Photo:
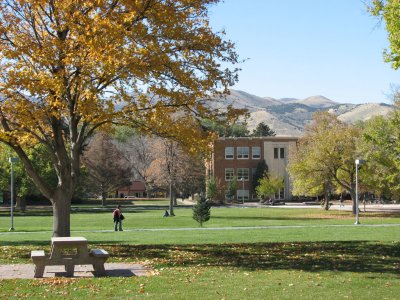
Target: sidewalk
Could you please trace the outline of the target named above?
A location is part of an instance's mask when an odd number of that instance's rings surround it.
[[[105,263],[106,277],[121,277],[144,276],[150,276],[154,271],[140,264],[118,263]],[[14,264],[0,265],[0,279],[34,279],[34,263],[31,264]],[[63,266],[46,266],[43,278],[65,277],[66,272]],[[85,265],[83,266],[77,266],[75,270],[73,278],[81,278],[94,277],[93,272],[93,267]]]

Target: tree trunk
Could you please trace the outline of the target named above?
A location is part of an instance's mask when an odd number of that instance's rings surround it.
[[[173,194],[172,192],[173,198],[173,205],[176,206],[177,206],[177,193],[175,189],[173,189]]]
[[[70,237],[70,217],[71,201],[71,197],[66,196],[62,193],[58,193],[58,195],[52,200],[53,206],[53,237]]]
[[[106,201],[107,193],[106,191],[102,191],[102,196],[101,194],[102,200],[101,198],[102,204],[102,206],[105,207],[106,205]]]
[[[24,198],[20,197],[16,197],[16,209],[20,210],[21,212],[25,212],[26,206],[26,200]]]
[[[356,195],[355,190],[351,191],[350,192],[350,193],[352,201],[352,212],[355,216],[356,212]]]
[[[169,191],[170,201],[169,206],[169,210],[170,216],[175,216],[174,211],[174,198],[172,185],[170,182]]]
[[[324,210],[328,211],[330,207],[330,193],[325,193],[324,202]]]

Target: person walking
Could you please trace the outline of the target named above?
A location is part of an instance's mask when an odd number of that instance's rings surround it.
[[[123,231],[122,226],[122,221],[124,217],[123,216],[121,210],[121,205],[118,205],[116,209],[113,211],[114,229],[116,231]]]

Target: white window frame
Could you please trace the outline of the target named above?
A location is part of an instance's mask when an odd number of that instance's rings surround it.
[[[244,190],[238,189],[237,192],[237,200],[242,202],[244,197],[244,201],[249,200],[249,190]]]
[[[234,168],[225,168],[224,177],[225,177],[225,181],[230,181],[234,178],[235,174],[234,172]],[[232,173],[232,176],[228,178],[227,175],[227,171],[230,170],[232,171],[231,175]]]
[[[274,159],[284,159],[286,154],[285,148],[283,147],[275,147],[274,150]],[[282,154],[283,152],[283,156]]]
[[[249,159],[249,147],[237,147],[237,159]],[[247,154],[245,153],[246,151],[247,153]]]
[[[252,159],[260,159],[261,157],[261,147],[257,146],[253,147],[252,148]],[[255,149],[258,149],[258,154],[255,154]]]
[[[277,147],[272,148],[274,149],[274,159],[279,159],[279,148]]]
[[[225,200],[232,200],[233,197],[232,197],[228,195],[229,193],[229,191],[227,190],[225,190]]]
[[[285,157],[285,151],[286,153],[285,148],[280,148],[279,151],[279,157],[280,159],[284,159]]]
[[[285,188],[281,188],[280,190],[279,188],[279,191],[275,193],[275,199],[280,200],[286,199],[285,198]]]
[[[234,147],[225,147],[225,159],[232,160],[234,159]]]
[[[249,169],[247,168],[237,168],[237,180],[240,181],[241,181],[242,178],[244,178],[244,181],[249,181],[250,176],[249,171]],[[240,175],[238,174],[243,173]],[[247,172],[247,176],[246,174]]]

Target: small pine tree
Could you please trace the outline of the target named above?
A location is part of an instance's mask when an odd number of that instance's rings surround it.
[[[193,208],[193,219],[197,221],[200,225],[200,227],[202,227],[204,222],[208,221],[210,218],[210,209],[211,207],[205,197],[199,197],[199,198],[196,205]]]

